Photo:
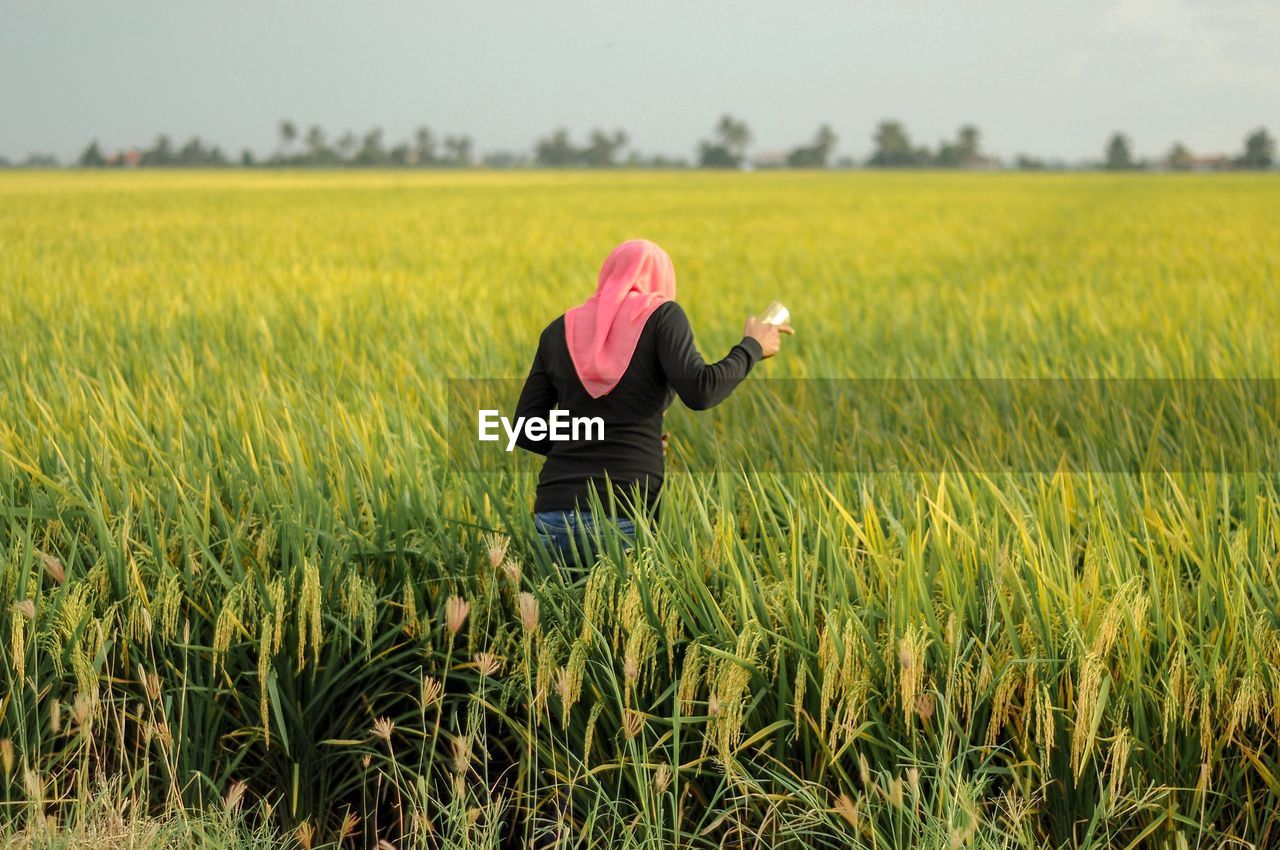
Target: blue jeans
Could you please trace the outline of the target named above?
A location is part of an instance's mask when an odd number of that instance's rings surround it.
[[[634,541],[635,529],[634,521],[627,517],[608,518],[597,521],[590,512],[577,513],[570,511],[547,511],[534,513],[534,524],[542,542],[554,556],[569,566],[584,566],[593,563],[598,553],[599,537],[611,525],[627,539],[624,548],[630,549]]]

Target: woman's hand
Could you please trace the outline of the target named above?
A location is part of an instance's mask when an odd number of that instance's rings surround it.
[[[794,330],[788,325],[776,325],[759,321],[753,316],[747,320],[744,330],[744,336],[754,338],[760,345],[765,359],[772,357],[780,351],[780,334],[794,335]]]

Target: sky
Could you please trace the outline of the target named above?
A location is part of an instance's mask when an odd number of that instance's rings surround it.
[[[1269,0],[1036,0],[845,2],[837,0],[651,0],[626,5],[595,0],[451,0],[447,2],[243,0],[143,2],[139,0],[0,0],[0,155],[16,160],[38,151],[72,160],[95,137],[106,150],[148,145],[162,132],[179,144],[195,134],[234,155],[247,146],[262,155],[277,149],[279,120],[324,127],[331,135],[381,126],[388,142],[408,138],[416,126],[473,136],[478,151],[529,151],[536,139],[561,126],[581,140],[592,127],[622,127],[640,152],[690,156],[726,111],[749,123],[755,154],[805,143],[824,122],[839,134],[838,155],[867,156],[876,124],[887,117],[903,121],[915,142],[935,145],[970,121],[981,129],[984,150],[1009,158],[1021,152],[1071,161],[1100,157],[1109,133],[1124,130],[1142,156],[1160,156],[1176,139],[1199,153],[1238,152],[1246,133],[1261,125],[1280,135],[1280,2]]]

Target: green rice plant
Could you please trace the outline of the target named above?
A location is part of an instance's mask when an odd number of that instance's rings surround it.
[[[1084,454],[1029,472],[982,468],[972,446],[913,447],[888,425],[844,437],[813,413],[860,400],[822,397],[817,382],[792,385],[792,408],[770,403],[769,381],[823,379],[1276,378],[1280,194],[1271,175],[610,174],[29,174],[0,177],[0,833],[20,846],[76,847],[105,834],[143,846],[512,846],[939,848],[1271,846],[1278,835],[1280,677],[1280,484],[1265,452],[1255,472],[1160,466],[1162,446],[1131,436],[1112,446],[1122,457],[1157,460],[1137,471]],[[633,551],[607,534],[598,563],[569,571],[533,545],[528,465],[474,473],[452,464],[448,379],[522,376],[541,327],[587,294],[607,248],[640,235],[668,248],[705,354],[735,343],[741,318],[776,297],[791,306],[799,334],[734,397],[711,413],[670,412],[673,446],[660,518],[641,524]],[[1242,395],[1177,434],[1197,448],[1240,446],[1258,410]],[[923,423],[943,429],[986,414],[943,392]],[[1009,458],[1046,457],[1054,429],[1006,434]],[[1165,415],[1189,418],[1197,399],[1172,394]],[[1069,433],[1114,431],[1113,410]],[[126,806],[128,819],[103,821],[108,803]]]

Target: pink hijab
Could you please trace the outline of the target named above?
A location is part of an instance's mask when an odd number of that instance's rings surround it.
[[[628,366],[647,319],[660,305],[675,298],[676,286],[674,267],[670,258],[662,248],[648,240],[633,240],[621,244],[612,251],[600,271],[596,292],[581,305],[565,312],[566,338],[570,355],[583,386],[594,399],[608,393],[617,385]]]

